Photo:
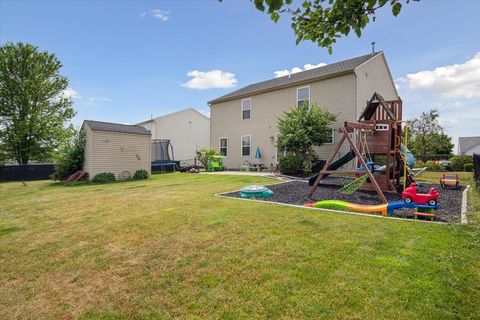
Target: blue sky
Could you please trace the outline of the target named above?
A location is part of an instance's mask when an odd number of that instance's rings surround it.
[[[353,35],[340,41],[334,48],[333,55],[311,43],[305,42],[297,46],[287,17],[282,17],[276,25],[268,16],[257,11],[250,1],[236,0],[161,1],[8,1],[0,0],[0,42],[13,41],[28,42],[57,55],[64,65],[62,71],[70,80],[70,94],[75,96],[74,106],[78,113],[73,122],[80,124],[84,118],[125,123],[135,123],[156,116],[189,107],[208,113],[207,101],[245,85],[274,77],[274,72],[310,64],[329,63],[371,52],[370,41],[376,41],[376,49],[384,51],[404,102],[405,116],[412,117],[435,106],[440,110],[442,123],[448,133],[454,137],[469,135],[480,135],[480,67],[480,50],[480,1],[457,1],[425,0],[405,6],[400,15],[395,18],[388,12],[380,12],[375,22],[369,25],[360,39]]]

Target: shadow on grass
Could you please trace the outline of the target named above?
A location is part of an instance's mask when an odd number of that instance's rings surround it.
[[[10,227],[6,227],[0,228],[0,237],[3,236],[7,235],[11,233],[17,232],[22,230],[25,229],[17,226],[8,226]]]

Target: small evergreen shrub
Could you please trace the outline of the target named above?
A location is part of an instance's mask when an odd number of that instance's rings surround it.
[[[136,180],[148,179],[149,176],[147,171],[143,169],[140,169],[136,171],[133,176],[133,179]]]
[[[92,182],[99,183],[107,183],[116,181],[115,175],[113,173],[109,172],[105,172],[97,174],[96,174],[92,180]]]
[[[474,164],[473,163],[473,157],[471,156],[455,156],[451,158],[450,159],[451,165],[453,170],[456,171],[463,171],[464,169],[464,165],[468,163]]]
[[[474,165],[472,164],[474,163],[465,163],[463,167],[465,172],[473,172]]]
[[[289,154],[284,157],[281,158],[279,162],[280,164],[280,170],[282,174],[295,174],[300,172],[303,168],[303,160],[300,156],[293,154]]]

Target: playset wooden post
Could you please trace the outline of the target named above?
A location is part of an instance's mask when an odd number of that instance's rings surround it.
[[[402,100],[385,101],[381,95],[375,93],[368,102],[357,122],[345,122],[343,127],[338,130],[343,134],[334,151],[329,158],[317,178],[310,191],[308,196],[311,197],[325,175],[332,174],[355,174],[364,173],[368,175],[368,181],[360,188],[364,190],[375,190],[382,202],[387,203],[386,199],[383,192],[397,192],[397,187],[400,182],[400,177],[403,169],[407,185],[414,182],[413,177],[408,169],[404,169],[404,164],[406,160],[401,152],[401,139],[402,129],[401,125],[402,117]],[[362,167],[364,171],[354,170],[327,170],[339,151],[341,146],[346,140],[350,144],[350,149],[355,153],[357,160],[357,167]],[[376,159],[384,162],[384,171],[376,171],[375,166],[368,167],[365,162],[364,157],[367,153],[374,163]],[[356,143],[350,138],[349,133],[359,132],[357,136]]]

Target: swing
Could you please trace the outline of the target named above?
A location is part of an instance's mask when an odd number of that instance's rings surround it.
[[[348,195],[352,194],[362,187],[366,182],[368,178],[368,174],[364,174],[352,181],[344,185],[339,191],[339,192],[343,194]],[[362,156],[365,160],[367,166],[370,171],[372,171],[374,164],[371,157],[368,149],[368,145],[366,139],[366,132],[360,129],[359,139],[362,152]],[[362,167],[361,167],[356,169],[359,171],[366,170]],[[366,149],[366,154],[365,152]]]

